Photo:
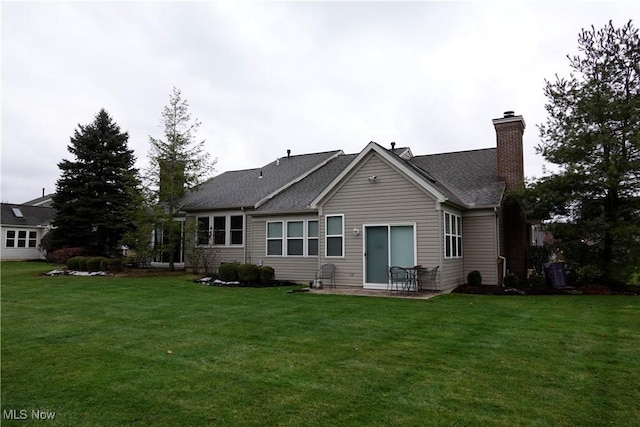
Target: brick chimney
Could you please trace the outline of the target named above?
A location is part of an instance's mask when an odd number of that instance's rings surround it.
[[[498,180],[506,183],[507,190],[524,187],[523,145],[523,134],[525,127],[525,122],[522,116],[515,116],[513,111],[506,111],[503,118],[493,119],[492,121],[496,131],[497,149],[497,154]]]
[[[525,127],[525,122],[522,116],[516,116],[513,111],[505,111],[503,118],[493,119],[492,121],[496,131],[497,151],[497,180],[506,183],[506,190],[524,188],[523,141],[523,135]],[[503,224],[502,236],[504,244],[504,255],[507,260],[507,269],[512,273],[518,274],[523,284],[526,277],[528,261],[527,256],[529,243],[528,230],[524,214],[518,202],[507,198],[503,202],[502,206]]]

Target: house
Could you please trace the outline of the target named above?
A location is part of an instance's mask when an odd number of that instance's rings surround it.
[[[522,140],[525,124],[523,117],[507,111],[504,116],[493,120],[497,144],[491,148],[429,155],[414,155],[410,148],[383,147],[372,141],[358,154],[346,154],[341,150],[299,155],[286,155],[260,168],[226,172],[204,183],[183,199],[184,221],[197,223],[196,243],[200,249],[216,251],[216,262],[233,261],[273,266],[279,279],[306,282],[312,279],[319,266],[325,263],[336,264],[336,286],[372,289],[387,289],[387,265],[439,267],[437,283],[440,290],[448,291],[463,283],[469,271],[481,271],[484,284],[499,284],[507,271],[526,274],[526,250],[529,239],[526,223],[517,203],[509,203],[505,197],[507,189],[524,187]]]
[[[42,238],[50,229],[55,213],[54,208],[43,206],[35,206],[28,204],[12,204],[2,203],[0,212],[1,218],[1,223],[0,227],[2,240],[0,256],[0,260],[31,260],[44,259],[44,255],[40,252],[39,247]]]

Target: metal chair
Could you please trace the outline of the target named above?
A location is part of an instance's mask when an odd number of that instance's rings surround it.
[[[323,264],[316,273],[315,277],[315,281],[318,282],[318,281],[324,285],[324,280],[328,280],[330,287],[336,287],[335,281],[335,277],[336,267],[334,264]]]
[[[415,284],[416,284],[414,276],[411,272],[404,268],[397,266],[393,266],[389,269],[390,275],[390,283],[389,288],[391,291],[402,292],[406,292],[415,290],[416,288]]]
[[[420,290],[431,290],[436,291],[438,290],[437,285],[437,274],[440,266],[436,266],[430,269],[428,268],[421,269],[418,278]],[[427,285],[432,282],[432,286],[430,289]]]

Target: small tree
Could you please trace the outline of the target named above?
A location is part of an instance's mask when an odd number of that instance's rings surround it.
[[[200,123],[197,119],[192,119],[188,109],[188,102],[182,99],[180,90],[174,87],[169,99],[169,104],[164,107],[162,114],[162,124],[164,128],[164,139],[158,139],[150,137],[151,148],[149,154],[150,165],[146,175],[149,185],[153,192],[155,202],[159,203],[162,208],[161,212],[156,218],[156,224],[161,224],[163,231],[163,239],[160,249],[164,252],[173,253],[181,243],[180,228],[174,219],[181,206],[181,200],[187,191],[195,187],[214,171],[216,160],[210,161],[210,155],[205,150],[204,141],[196,141],[195,135]],[[169,263],[170,269],[174,269],[174,259],[170,256]]]
[[[545,124],[539,126],[542,142],[537,150],[550,162],[559,166],[559,171],[541,179],[533,187],[533,205],[542,213],[557,220],[550,228],[556,237],[562,239],[565,252],[571,260],[579,259],[582,265],[592,265],[602,271],[604,279],[612,283],[631,275],[629,268],[640,264],[640,69],[640,40],[637,29],[629,22],[617,30],[611,22],[599,31],[593,27],[580,33],[578,40],[579,55],[568,57],[572,72],[568,78],[557,77],[553,82],[547,81],[544,92],[548,100],[546,107],[548,118]]]
[[[56,247],[83,247],[89,254],[100,255],[109,255],[115,253],[115,249],[122,236],[134,227],[130,214],[134,206],[133,189],[139,184],[133,151],[127,147],[128,134],[120,129],[105,110],[101,109],[93,122],[86,126],[78,125],[68,149],[75,159],[62,161],[58,165],[62,173],[56,184],[56,193],[53,197],[53,206],[56,210],[54,221],[55,228],[51,232],[52,245]]]

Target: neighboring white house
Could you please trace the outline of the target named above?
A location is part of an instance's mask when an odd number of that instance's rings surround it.
[[[42,238],[50,229],[56,211],[52,207],[34,206],[27,204],[10,204],[2,203],[0,212],[1,216],[0,232],[2,241],[0,248],[0,260],[33,260],[44,259],[43,255],[38,248]]]

